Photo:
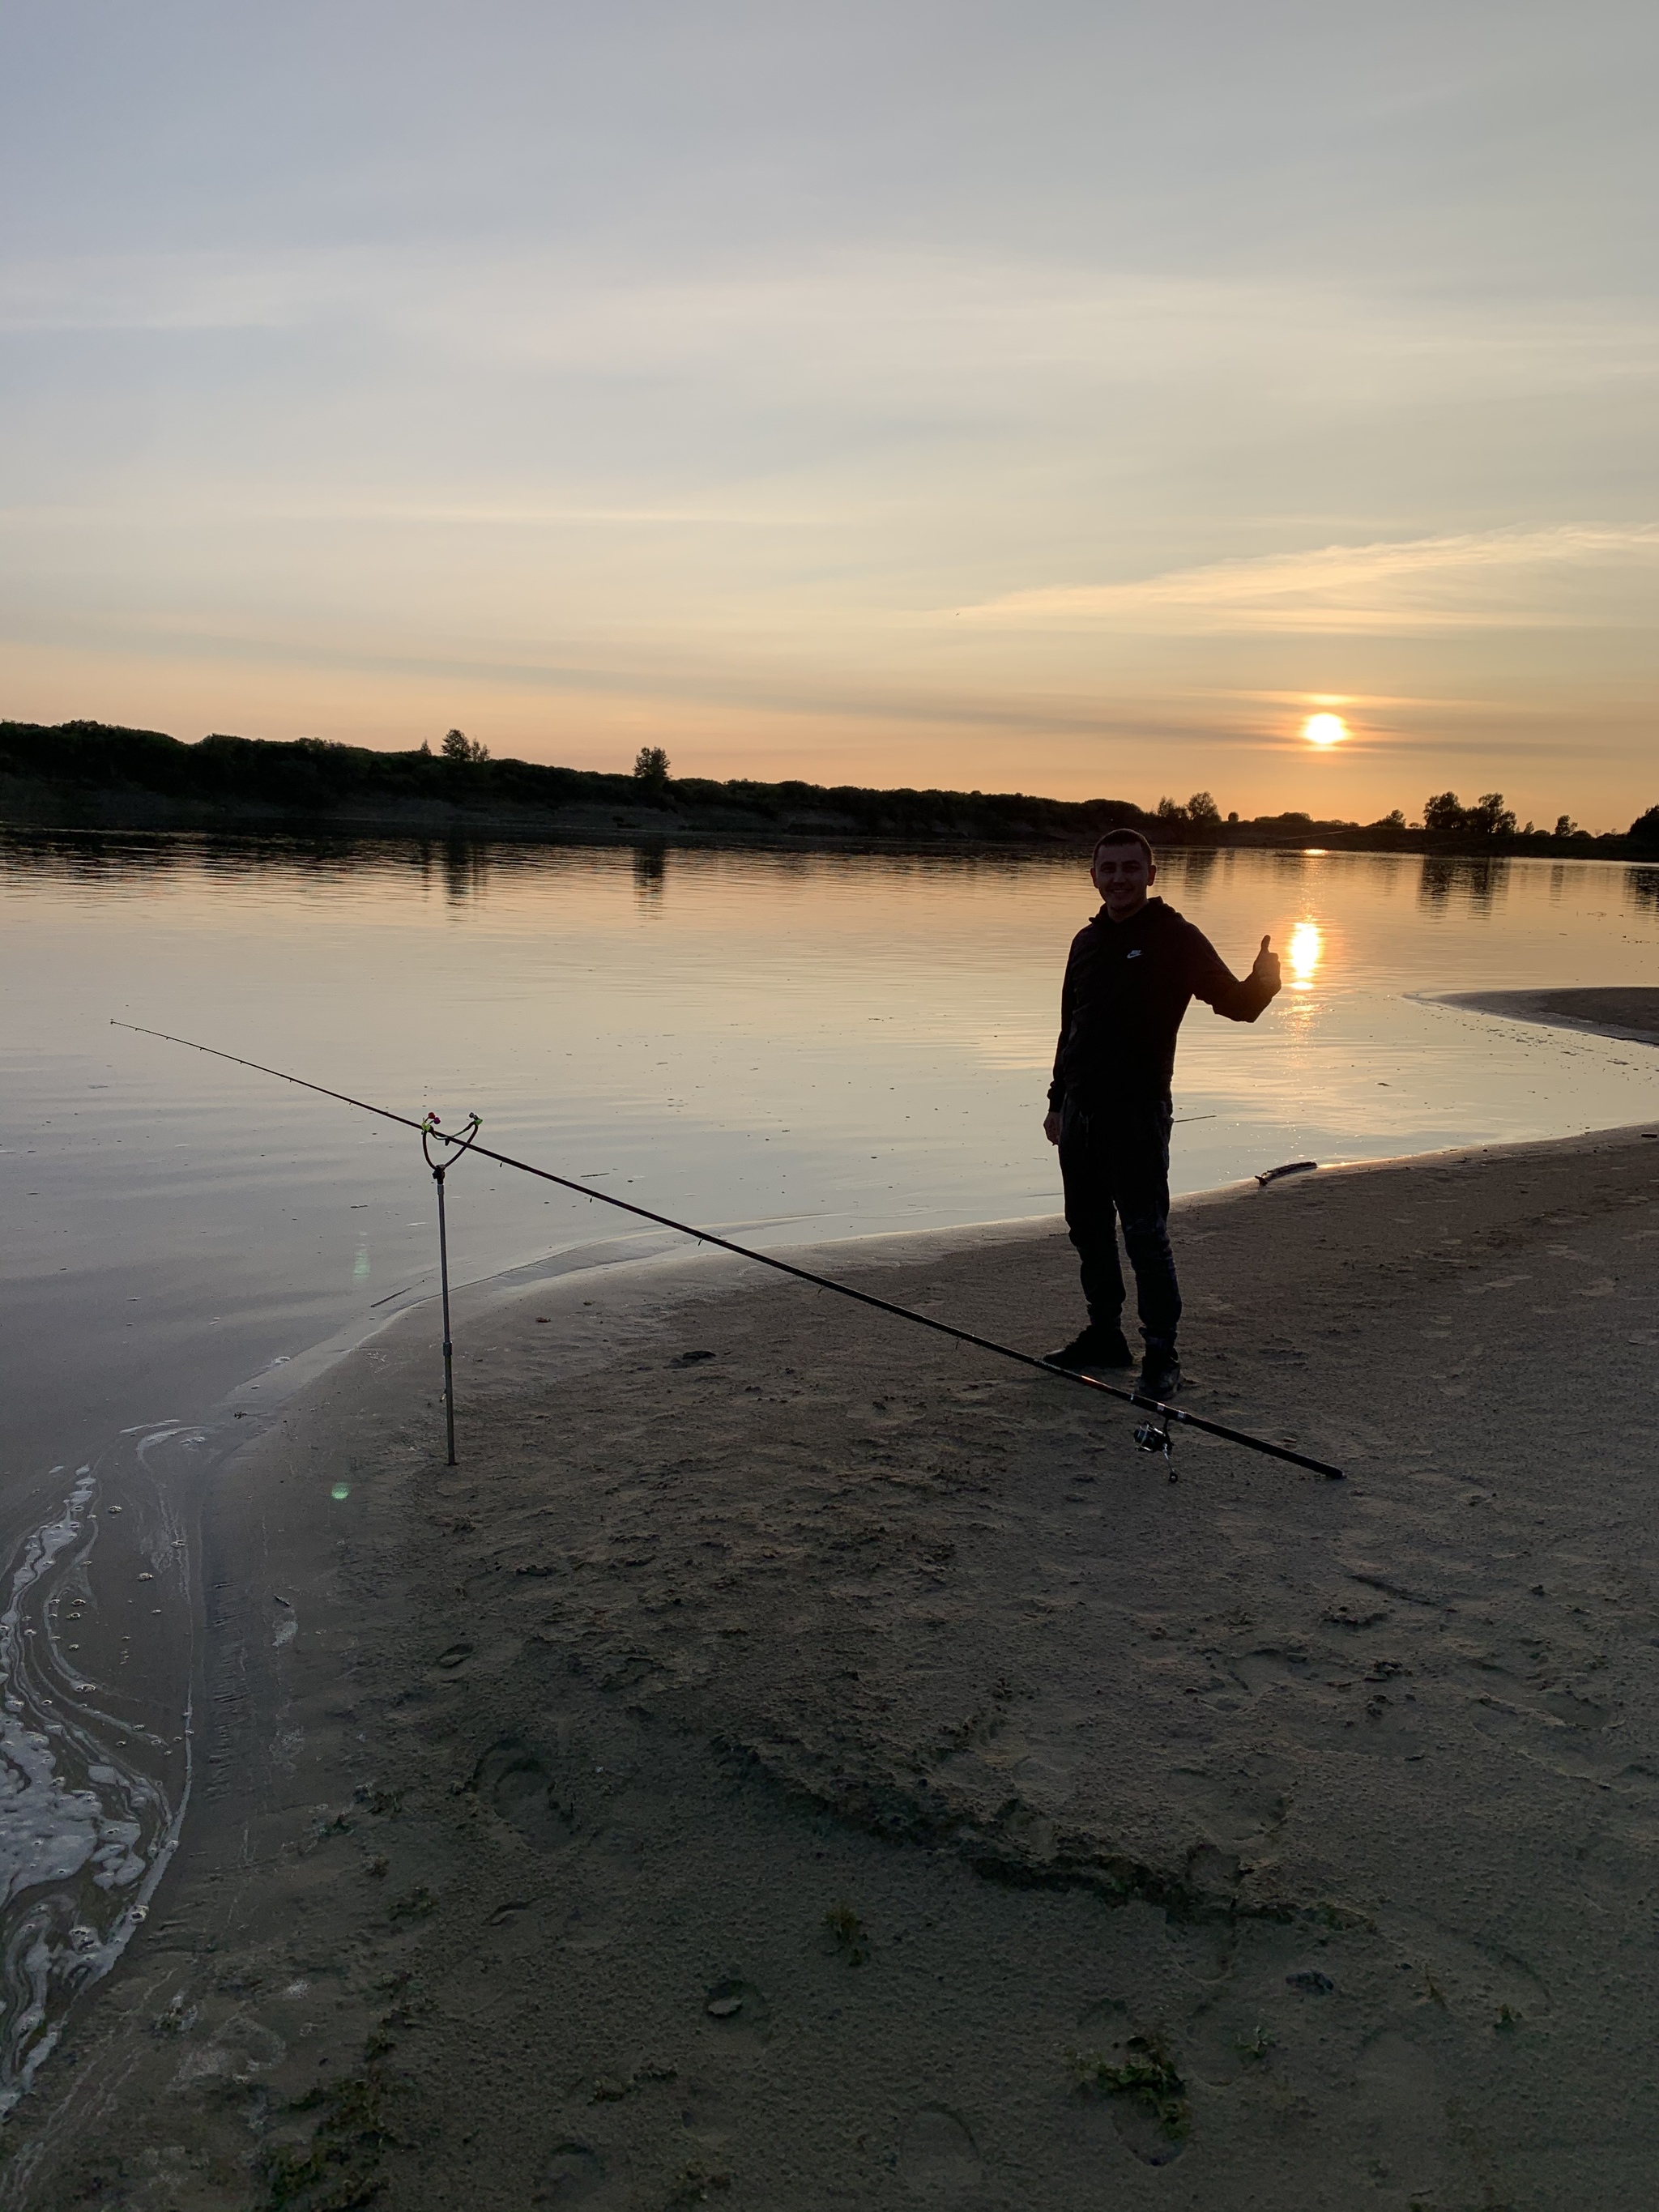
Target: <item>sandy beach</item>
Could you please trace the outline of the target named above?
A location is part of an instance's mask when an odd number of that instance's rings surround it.
[[[1550,990],[1504,990],[1446,994],[1445,1002],[1511,1019],[1589,1031],[1633,1042],[1659,1044],[1659,988],[1625,986],[1608,988],[1570,988]]]
[[[1650,2054],[1659,1977],[1651,1916],[1659,1833],[1659,1126],[1309,1176],[1179,1207],[1191,1406],[1342,1464],[1330,1483],[1215,1442],[1182,1440],[1176,1482],[1131,1445],[1129,1410],[739,1264],[687,1259],[468,1297],[458,1316],[460,1466],[443,1466],[433,1313],[423,1307],[341,1364],[224,1474],[202,1532],[212,1667],[186,1838],[149,1924],[15,2122],[3,2198],[9,2206],[525,2208],[1108,2207],[1650,2208],[1659,2102]],[[1074,1317],[1073,1255],[1053,1223],[830,1248],[819,1261],[883,1295],[1040,1350]]]

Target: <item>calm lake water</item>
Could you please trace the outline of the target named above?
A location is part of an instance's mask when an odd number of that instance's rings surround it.
[[[14,837],[0,842],[4,959],[5,1396],[0,1422],[0,1539],[11,1551],[0,1638],[0,1859],[13,1887],[0,1943],[0,2110],[51,2044],[71,1996],[113,1960],[166,1862],[189,1790],[194,1587],[184,1491],[230,1431],[214,1410],[228,1393],[434,1289],[433,1196],[414,1136],[246,1072],[108,1026],[112,1016],[197,1038],[409,1113],[482,1114],[486,1141],[671,1213],[770,1244],[1055,1212],[1060,1182],[1040,1129],[1066,945],[1095,904],[1079,860],[527,848]],[[1659,1057],[1641,1047],[1486,1018],[1431,1002],[1433,993],[1488,987],[1652,982],[1659,973],[1659,870],[1595,862],[1483,862],[1329,854],[1170,854],[1158,885],[1242,972],[1266,930],[1285,958],[1287,991],[1254,1028],[1192,1011],[1177,1063],[1176,1187],[1190,1192],[1297,1158],[1335,1162],[1626,1123],[1655,1114]],[[620,1216],[473,1161],[451,1178],[452,1256],[461,1280],[631,1233]]]

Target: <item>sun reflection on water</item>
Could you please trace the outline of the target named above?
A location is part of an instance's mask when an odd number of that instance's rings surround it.
[[[1318,925],[1311,920],[1304,920],[1297,925],[1291,934],[1286,958],[1293,988],[1301,991],[1309,989],[1323,956],[1323,934]]]

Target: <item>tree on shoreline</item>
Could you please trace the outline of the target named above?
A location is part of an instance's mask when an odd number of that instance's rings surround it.
[[[469,739],[459,728],[452,728],[445,734],[441,749],[442,757],[448,761],[469,763],[480,763],[489,760],[489,748],[479,742]]]
[[[1503,793],[1492,792],[1482,795],[1473,807],[1463,807],[1455,792],[1449,791],[1429,797],[1424,806],[1424,826],[1431,831],[1484,836],[1514,836],[1517,826],[1515,812],[1505,807]]]

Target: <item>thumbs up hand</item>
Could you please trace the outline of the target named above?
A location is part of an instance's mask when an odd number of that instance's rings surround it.
[[[1276,994],[1281,988],[1282,978],[1279,957],[1271,949],[1271,936],[1264,934],[1251,972],[1254,980],[1267,987],[1271,994]]]

